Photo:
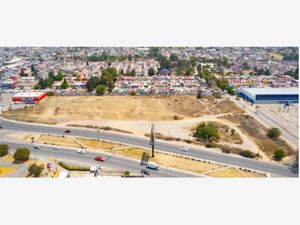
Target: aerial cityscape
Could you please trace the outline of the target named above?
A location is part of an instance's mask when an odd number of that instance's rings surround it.
[[[299,91],[298,87],[299,65],[299,47],[0,47],[0,177],[35,178],[66,178],[85,177],[104,178],[108,177],[123,178],[182,177],[209,178],[253,178],[298,177],[298,111]]]

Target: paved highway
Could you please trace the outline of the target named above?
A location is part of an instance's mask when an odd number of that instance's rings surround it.
[[[163,141],[156,141],[156,149],[160,150],[179,154],[183,154],[189,156],[222,163],[263,171],[282,176],[289,177],[298,177],[298,170],[296,170],[291,167],[281,165],[273,163],[268,163],[252,159],[243,158],[239,156],[211,151],[204,150],[199,147],[189,147],[189,152],[181,152],[180,149],[181,146]],[[137,137],[130,135],[121,134],[104,131],[99,132],[98,134],[97,130],[89,129],[71,128],[67,128],[71,130],[71,135],[78,136],[94,138],[99,138],[104,140],[120,142],[126,144],[139,146],[149,148],[149,140],[144,138]],[[9,121],[0,117],[0,125],[5,129],[14,131],[37,132],[57,134],[63,135],[66,128],[62,127],[46,125],[26,123],[21,123],[13,121]]]
[[[40,149],[35,149],[32,144],[24,143],[20,142],[2,141],[4,143],[8,144],[10,148],[10,153],[13,154],[16,148],[24,147],[29,149],[31,153],[31,158],[42,159],[46,159],[50,157],[67,162],[70,162],[75,164],[96,165],[100,162],[94,160],[95,156],[102,156],[106,161],[99,164],[101,164],[104,170],[112,170],[123,171],[127,170],[131,172],[131,174],[140,175],[141,169],[145,169],[145,166],[141,166],[139,161],[117,156],[110,155],[112,154],[91,152],[87,151],[83,154],[78,154],[75,149],[66,148],[62,148],[59,150],[55,150],[52,146],[40,145]],[[145,175],[145,177],[202,177],[196,174],[178,170],[171,169],[160,166],[159,170],[153,170],[147,169],[150,174],[149,176]]]

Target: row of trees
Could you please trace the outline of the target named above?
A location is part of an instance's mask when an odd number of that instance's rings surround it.
[[[68,88],[68,86],[69,86],[67,82],[64,78],[64,75],[60,72],[59,72],[55,75],[53,71],[49,71],[48,75],[49,76],[45,79],[41,77],[38,82],[35,86],[34,88],[37,89],[41,89],[52,88],[53,82],[56,81],[60,81],[64,80],[63,81],[61,85],[61,88],[64,89]]]
[[[102,61],[107,62],[107,61],[111,62],[118,61],[123,61],[127,59],[128,57],[129,56],[122,55],[118,56],[110,55],[105,52],[104,52],[100,54],[94,54],[87,57],[87,62],[95,62]]]
[[[299,75],[299,71],[297,66],[297,69],[293,70],[290,70],[285,73],[285,74],[290,76],[297,80],[298,80]]]
[[[198,66],[198,76],[201,78],[205,79],[206,83],[212,88],[219,87],[222,91],[226,90],[230,95],[234,95],[235,93],[235,91],[233,87],[229,85],[229,82],[224,78],[217,79],[209,70],[200,66]],[[200,98],[200,96],[197,96],[197,98]]]
[[[30,151],[26,148],[18,148],[15,152],[13,156],[14,160],[18,162],[23,162],[28,160],[30,156]],[[0,157],[7,155],[9,150],[9,146],[6,144],[0,144]]]
[[[106,90],[107,90],[110,92],[113,90],[114,84],[117,78],[117,71],[115,68],[109,67],[109,68],[102,70],[102,74],[101,78],[96,77],[94,76],[89,79],[86,84],[86,87],[89,92],[94,91],[96,88],[96,93],[99,95],[103,95]]]
[[[160,69],[165,69],[169,70],[172,69],[176,69],[176,74],[179,75],[185,75],[189,76],[190,75],[194,75],[194,68],[196,65],[197,64],[196,59],[195,57],[191,57],[190,60],[179,60],[179,59],[176,54],[171,54],[169,58],[166,57],[161,54],[158,54],[156,58],[160,65]]]
[[[258,75],[271,75],[271,71],[267,68],[262,68],[258,69],[257,67],[254,67],[253,71]]]
[[[26,148],[18,148],[15,152],[13,156],[14,160],[17,162],[23,162],[27,161],[30,157],[30,151]],[[32,164],[28,169],[29,174],[37,177],[40,175],[45,168],[43,164],[42,165]],[[0,144],[0,157],[2,157],[8,154],[9,146],[6,144]]]
[[[299,55],[297,52],[292,52],[290,53],[285,53],[283,57],[283,60],[290,61],[297,61],[298,63]]]

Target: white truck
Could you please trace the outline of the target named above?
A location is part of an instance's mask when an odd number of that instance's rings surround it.
[[[146,164],[146,168],[157,170],[158,170],[159,165],[153,162],[147,162]]]

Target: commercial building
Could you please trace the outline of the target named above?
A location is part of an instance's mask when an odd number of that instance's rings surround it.
[[[1,85],[1,89],[7,90],[10,89],[15,89],[17,82],[15,80],[9,79],[4,81],[3,81]]]
[[[240,92],[241,97],[250,102],[257,104],[268,104],[287,103],[298,103],[299,99],[299,89],[297,88],[242,88]]]
[[[29,104],[33,104],[38,102],[45,97],[46,97],[46,93],[44,92],[20,92],[18,93],[12,97],[12,101],[15,103],[22,103]]]

